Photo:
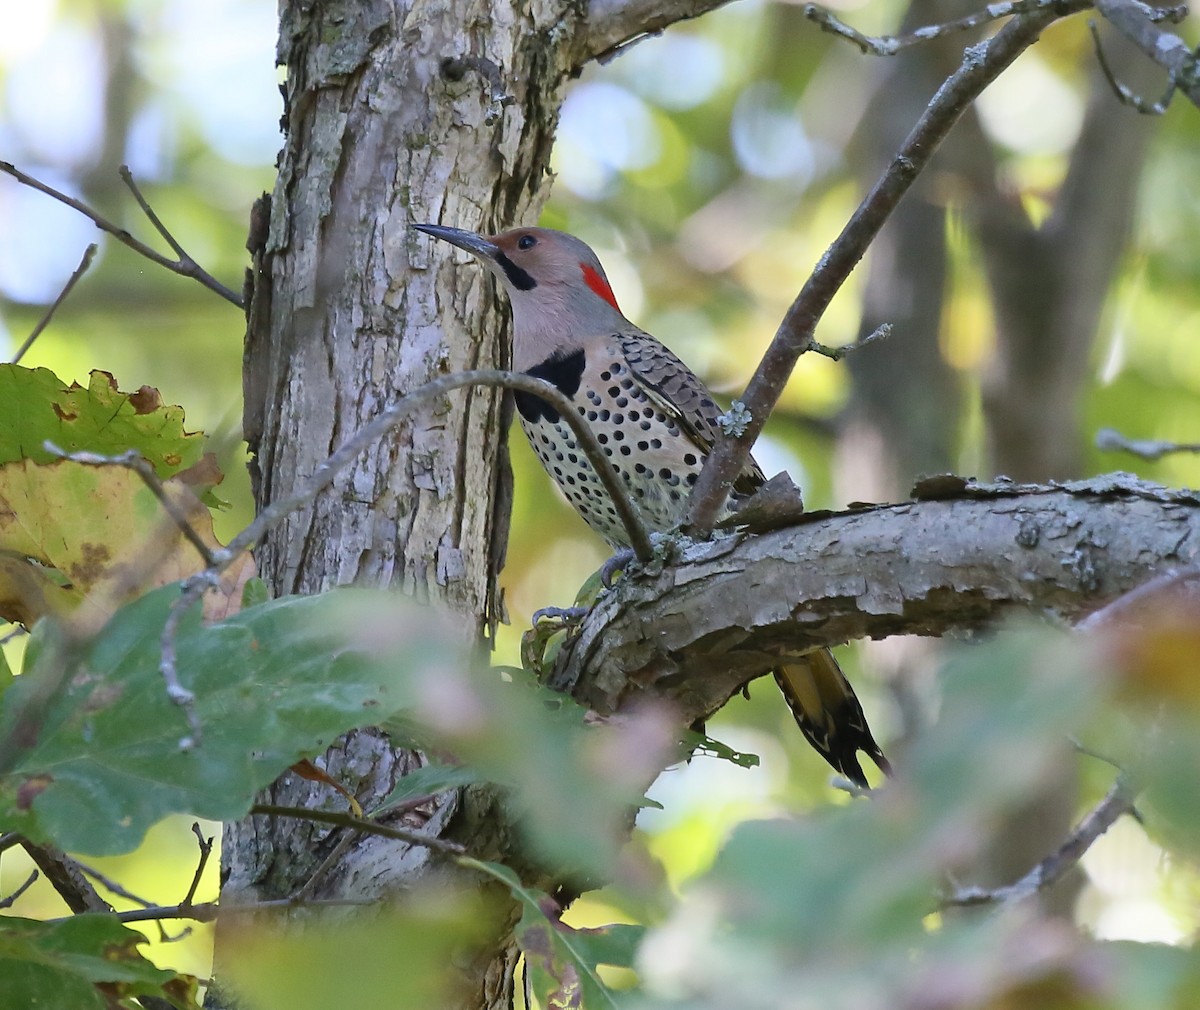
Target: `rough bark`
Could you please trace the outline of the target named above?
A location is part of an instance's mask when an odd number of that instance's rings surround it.
[[[1200,553],[1200,497],[1191,492],[1171,492],[1119,475],[1052,486],[974,485],[956,478],[937,478],[918,486],[916,501],[837,513],[814,513],[768,533],[736,536],[683,548],[677,564],[639,574],[602,599],[557,661],[549,682],[602,713],[619,711],[647,693],[674,703],[685,721],[709,716],[748,681],[771,670],[780,650],[800,650],[898,634],[940,635],[955,629],[979,629],[1019,610],[1073,620],[1172,566],[1192,566]]]
[[[507,346],[492,284],[483,271],[455,269],[451,252],[410,231],[413,221],[440,221],[487,231],[535,220],[548,191],[547,165],[565,82],[582,63],[643,30],[647,10],[611,5],[589,20],[584,5],[548,0],[510,6],[479,0],[433,3],[423,0],[283,2],[278,60],[286,66],[284,141],[274,193],[258,203],[252,225],[245,369],[245,434],[254,457],[250,470],[259,507],[292,490],[347,437],[396,397],[442,373],[505,365]],[[508,506],[504,400],[492,389],[452,394],[411,419],[337,478],[329,490],[258,545],[258,567],[276,594],[314,592],[345,583],[391,586],[458,611],[464,636],[481,641],[499,616],[496,580],[506,542]],[[357,838],[301,821],[254,817],[225,828],[222,902],[291,896],[323,867],[307,894],[313,897],[386,897],[434,872],[425,850],[375,838]],[[472,853],[505,859],[510,842],[492,795],[480,790],[442,795],[401,822],[447,837],[470,837]],[[373,732],[357,732],[327,754],[326,767],[368,807],[422,759]],[[508,935],[498,935],[493,946],[461,966],[471,1008],[510,1006],[516,952]],[[320,803],[326,790],[295,776],[284,776],[268,791],[267,801],[295,806]],[[714,5],[677,6],[656,28]],[[213,987],[207,1004],[230,1008],[236,996]],[[223,937],[218,929],[215,973],[220,976]]]
[[[535,218],[546,193],[546,166],[565,73],[544,41],[569,13],[558,2],[533,3],[517,14],[487,3],[285,3],[278,56],[288,69],[284,145],[274,194],[260,207],[245,362],[246,435],[255,456],[251,474],[260,507],[294,488],[347,436],[399,395],[442,373],[505,365],[502,322],[490,283],[481,272],[457,270],[408,227],[414,221],[443,220],[486,230]],[[340,476],[328,491],[259,546],[257,563],[276,593],[308,593],[347,583],[390,586],[458,610],[464,635],[477,640],[498,617],[495,576],[503,557],[507,519],[502,399],[495,390],[480,389],[450,395],[412,418]],[[226,827],[223,902],[294,894],[345,838],[344,833],[302,822],[257,817]],[[432,869],[426,850],[362,836],[350,842],[312,889],[312,897],[381,897],[418,881]],[[329,753],[325,766],[368,806],[422,759],[376,733],[360,731]],[[515,952],[508,941],[464,969],[473,1006],[508,1005]],[[402,821],[442,836],[481,819],[457,793],[447,793]],[[269,790],[270,803],[313,805],[328,795],[312,783],[286,775]],[[499,842],[472,839],[487,852]]]

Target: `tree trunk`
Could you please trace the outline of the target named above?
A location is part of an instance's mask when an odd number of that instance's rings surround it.
[[[640,33],[718,5],[713,0],[667,5],[597,3],[591,8],[558,0],[517,4],[412,0],[290,0],[282,5],[278,61],[286,67],[284,142],[274,194],[257,206],[249,244],[253,256],[244,370],[245,423],[256,502],[260,508],[296,489],[340,443],[393,400],[437,375],[506,364],[505,320],[486,272],[452,267],[454,252],[409,230],[413,222],[440,221],[487,232],[534,221],[548,193],[548,158],[566,81],[582,63]],[[506,544],[509,501],[503,398],[490,388],[459,392],[416,412],[345,472],[307,509],[289,519],[256,551],[261,573],[276,594],[315,592],[346,583],[388,586],[456,610],[465,636],[482,642],[500,618],[496,579]],[[373,898],[394,894],[432,872],[427,851],[374,837],[354,837],[301,821],[253,817],[225,828],[222,903],[291,896],[321,868],[307,896]],[[426,807],[403,815],[404,826],[470,842],[471,853],[486,858],[512,858],[492,794],[445,792]],[[422,757],[391,746],[385,735],[365,731],[351,734],[328,753],[325,767],[368,808]],[[511,1007],[516,950],[506,930],[460,969],[471,1008]],[[268,792],[272,803],[309,806],[328,801],[328,788],[286,774]],[[233,1007],[236,997],[219,989],[223,936],[218,928],[212,1007]]]
[[[531,41],[562,14],[555,4],[534,4],[529,14],[488,17],[478,4],[356,2],[284,4],[278,59],[288,67],[284,143],[274,195],[260,204],[245,359],[245,422],[256,501],[261,508],[303,482],[333,449],[400,395],[443,373],[505,365],[503,324],[490,281],[479,271],[456,270],[409,228],[411,222],[445,220],[484,231],[535,218],[546,195],[546,164],[564,76],[545,67],[545,52]],[[502,398],[490,388],[458,392],[415,412],[257,549],[260,572],[277,594],[315,592],[346,583],[388,586],[456,610],[465,636],[481,641],[499,618],[496,579],[507,537],[508,493]],[[348,846],[310,890],[311,897],[383,897],[415,883],[431,869],[427,851],[376,837],[354,837],[301,821],[253,817],[225,828],[223,903],[293,895],[340,843]],[[422,758],[372,731],[352,733],[326,756],[326,768],[368,808]],[[510,1006],[515,951],[507,937],[466,971],[472,1006]],[[462,808],[473,801],[451,792],[398,822],[443,836],[480,815]],[[308,806],[330,801],[328,788],[286,774],[269,791],[269,802]],[[478,69],[444,71],[448,60],[479,57]],[[501,109],[488,74],[515,100]],[[216,964],[219,979],[222,949],[218,930]]]

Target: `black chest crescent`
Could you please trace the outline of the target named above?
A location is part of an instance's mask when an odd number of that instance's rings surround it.
[[[578,391],[585,366],[585,351],[581,348],[572,352],[563,351],[557,352],[524,373],[530,376],[547,380],[568,397],[572,397]],[[535,424],[543,417],[551,423],[557,423],[560,415],[553,407],[534,394],[518,391],[514,394],[516,406],[523,419],[530,424]]]

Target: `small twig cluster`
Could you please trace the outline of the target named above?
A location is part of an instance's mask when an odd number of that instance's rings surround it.
[[[192,278],[234,305],[243,308],[243,300],[239,295],[210,275],[186,252],[157,216],[137,186],[127,166],[120,166],[120,176],[153,226],[176,254],[177,258],[173,260],[161,254],[86,204],[23,172],[8,162],[0,160],[0,171],[11,176],[20,183],[45,194],[86,216],[101,230],[108,233],[147,259],[179,275]]]

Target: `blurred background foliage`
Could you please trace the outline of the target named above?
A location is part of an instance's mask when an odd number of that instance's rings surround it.
[[[1089,474],[1123,467],[1171,485],[1200,484],[1200,463],[1185,454],[1150,462],[1097,451],[1090,438],[1103,425],[1137,438],[1200,441],[1200,114],[1182,101],[1153,122],[1137,116],[1099,86],[1084,17],[1057,24],[985,96],[906,205],[921,219],[898,222],[831,305],[817,337],[827,344],[846,344],[884,319],[898,321],[896,334],[842,364],[806,356],[756,452],[768,473],[790,469],[813,508],[902,495],[918,471],[945,468],[986,478],[1003,469],[1025,478],[1004,439],[1016,426],[994,410],[997,397],[1026,416],[1051,399],[1063,410],[1037,438],[1065,448],[1068,467]],[[637,44],[606,66],[589,66],[567,95],[553,160],[557,181],[542,223],[577,233],[597,249],[626,315],[672,346],[723,396],[741,391],[793,296],[967,40],[873,61],[807,23],[799,4],[744,0]],[[231,287],[240,289],[250,205],[272,182],[281,107],[274,64],[275,6],[268,0],[0,0],[0,157],[96,207],[150,242],[152,231],[116,175],[126,162],[158,213],[200,264]],[[228,436],[240,427],[241,315],[197,284],[154,267],[47,198],[0,176],[0,355],[9,356],[32,328],[92,240],[101,243],[98,260],[23,362],[84,383],[91,368],[108,369],[125,390],[148,384],[187,410],[188,427]],[[738,822],[842,802],[771,689],[729,704],[708,731],[763,761],[752,771],[705,758],[666,773],[651,792],[665,809],[643,811],[639,833],[675,888],[704,873]],[[995,288],[1000,253],[1034,270],[1016,289],[1041,306],[1040,281],[1088,254],[1096,238],[1053,214],[1075,168],[1102,208],[1118,183],[1081,171],[1142,131],[1145,152],[1110,154],[1132,197],[1112,274],[1099,289],[1049,291],[1059,306],[1096,302],[1099,322],[1066,357],[1077,383],[1036,388],[1033,378],[1060,371],[1053,356],[1059,331],[1048,323],[1032,373],[1009,366],[1008,307]],[[1096,935],[1177,942],[1193,934],[1199,915],[1197,878],[1126,819],[1088,855],[1074,913]],[[498,661],[515,661],[518,635],[535,608],[567,602],[606,552],[555,493],[519,436],[512,439],[517,495],[504,584],[512,625],[500,635]],[[878,736],[897,749],[938,701],[929,666],[900,642],[842,651]],[[160,824],[136,855],[96,862],[132,890],[165,902],[186,886],[196,849],[187,822]],[[831,5],[861,30],[883,33],[968,11],[946,3],[871,0]],[[252,512],[241,455],[227,445],[221,496],[232,502],[217,528],[227,539]],[[205,927],[154,956],[184,970],[207,973]],[[1071,790],[1070,816],[1102,796],[1108,779],[1090,766]],[[37,887],[22,900],[24,915],[61,914],[51,891]],[[572,912],[580,924],[611,919],[603,891]],[[16,888],[28,870],[11,852],[4,857],[1,894]],[[1072,157],[1092,129],[1101,142],[1088,157]],[[1153,71],[1136,79],[1155,98],[1164,84]],[[1037,228],[1060,242],[1040,261]],[[894,423],[884,409],[891,394],[900,398]],[[1196,44],[1196,18],[1179,30]],[[215,860],[204,892],[215,894]]]

